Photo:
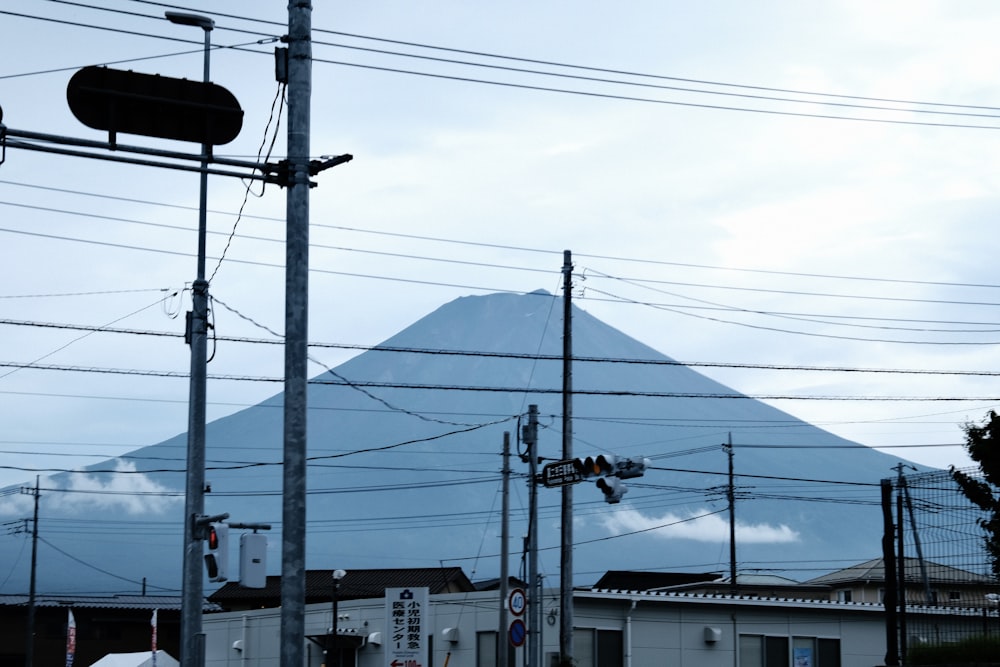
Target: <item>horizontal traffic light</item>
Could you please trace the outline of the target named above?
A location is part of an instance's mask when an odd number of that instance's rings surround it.
[[[582,478],[606,476],[612,476],[624,479],[639,477],[644,474],[646,467],[650,465],[649,459],[642,457],[621,457],[610,454],[603,454],[574,460],[574,465]]]

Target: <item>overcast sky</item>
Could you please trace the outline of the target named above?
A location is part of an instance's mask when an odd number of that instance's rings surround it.
[[[1000,336],[995,214],[998,204],[1000,5],[984,1],[673,2],[314,2],[312,155],[354,154],[355,161],[320,174],[311,195],[311,341],[352,345],[375,345],[449,300],[468,294],[559,289],[563,249],[575,255],[576,305],[679,361],[721,364],[697,370],[841,435],[930,466],[965,465],[961,426],[999,404]],[[186,430],[189,351],[180,338],[195,271],[198,175],[8,148],[0,172],[0,318],[0,484],[32,481],[37,470],[72,468],[163,440]],[[212,80],[234,92],[246,113],[241,135],[216,153],[252,160],[277,132],[271,161],[282,158],[286,141],[271,53],[287,22],[287,2],[213,2],[195,7],[123,0],[72,3],[37,0],[3,4],[0,49],[0,103],[7,128],[103,141],[106,136],[77,122],[66,104],[66,83],[78,68],[94,64],[200,79],[202,31],[162,20],[167,8],[214,16]],[[272,339],[284,329],[284,190],[255,184],[237,223],[247,184],[235,178],[210,178],[208,264],[218,336]],[[282,353],[278,345],[219,342],[210,366],[209,392],[209,418],[223,416],[281,391]],[[195,146],[121,135],[119,142],[194,152]],[[327,347],[312,353],[330,367],[358,352]],[[87,331],[88,326],[171,333],[173,337]]]

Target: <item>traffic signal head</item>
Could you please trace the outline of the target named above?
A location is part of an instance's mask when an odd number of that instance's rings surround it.
[[[583,478],[612,474],[617,456],[603,454],[596,456],[589,456],[585,458],[575,460],[575,466]]]
[[[220,582],[228,580],[228,563],[229,557],[228,536],[229,526],[224,523],[211,523],[208,529],[207,539],[209,552],[204,555],[209,581]]]
[[[629,458],[617,458],[613,464],[613,471],[609,473],[621,479],[628,479],[643,476],[647,466],[652,464],[649,459],[642,457],[633,457]]]
[[[597,480],[596,485],[603,493],[605,501],[610,504],[616,504],[620,502],[623,494],[627,492],[628,490],[624,483],[617,477],[604,477]]]

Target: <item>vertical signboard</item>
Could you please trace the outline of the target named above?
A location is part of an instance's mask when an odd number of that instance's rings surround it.
[[[386,654],[385,667],[429,667],[428,650],[430,627],[429,589],[425,588],[389,588],[385,589],[386,611]]]

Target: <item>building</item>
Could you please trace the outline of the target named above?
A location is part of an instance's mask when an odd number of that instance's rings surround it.
[[[157,611],[157,645],[171,655],[179,655],[179,641],[181,598],[177,596],[136,595],[80,596],[37,595],[35,601],[34,642],[33,655],[35,664],[66,664],[68,612],[72,612],[76,627],[76,664],[89,665],[108,654],[150,651],[152,646],[152,614]],[[0,595],[0,667],[24,667],[26,659],[27,620],[29,609],[29,597],[25,595]],[[219,611],[218,607],[206,605],[205,611]]]
[[[814,667],[870,667],[884,662],[885,645],[884,610],[878,605],[820,600],[796,600],[679,592],[631,591],[594,588],[574,591],[574,651],[579,667],[632,667],[661,664],[730,667],[734,665],[790,665],[793,656],[799,665]],[[496,590],[431,594],[422,635],[429,659],[421,667],[495,667],[498,639],[510,641],[511,631],[499,627],[501,601]],[[204,618],[207,667],[268,667],[280,664],[280,608],[211,613]],[[336,667],[382,667],[390,662],[393,645],[391,597],[347,600],[338,605]],[[333,614],[330,603],[306,605],[306,664],[311,667],[323,664]],[[542,637],[544,653],[550,661],[559,649],[559,600],[555,591],[547,591],[544,599]],[[512,664],[523,664],[522,648],[511,647]]]
[[[988,607],[986,595],[1000,592],[1000,584],[994,578],[938,563],[914,558],[905,558],[906,604],[974,608]],[[831,598],[843,601],[882,603],[885,590],[885,570],[883,560],[878,558],[812,579],[806,583],[825,587],[830,590]]]

